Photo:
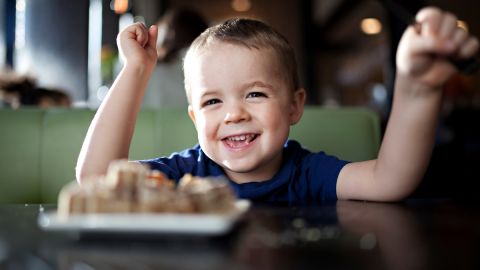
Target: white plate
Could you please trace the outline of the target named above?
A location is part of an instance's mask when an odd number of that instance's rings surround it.
[[[220,235],[228,232],[238,220],[244,212],[248,210],[250,203],[248,200],[238,200],[235,205],[235,209],[231,212],[223,214],[188,214],[166,213],[110,213],[73,215],[65,219],[59,218],[56,211],[52,211],[41,213],[38,218],[38,223],[41,228],[48,231],[64,231],[81,232],[104,233],[168,233],[191,234]]]

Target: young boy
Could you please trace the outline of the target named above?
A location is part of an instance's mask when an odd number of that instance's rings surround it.
[[[321,153],[311,153],[293,141],[288,141],[289,127],[300,120],[304,108],[305,92],[299,85],[292,49],[284,38],[265,24],[254,20],[234,19],[210,28],[193,42],[184,60],[185,84],[189,104],[188,113],[197,129],[199,146],[171,156],[145,161],[154,169],[159,169],[169,177],[178,181],[185,173],[201,176],[224,175],[229,179],[238,196],[256,201],[293,204],[317,203],[325,200],[346,199],[385,201],[399,200],[409,195],[421,181],[430,157],[442,95],[441,87],[456,70],[447,58],[469,58],[477,52],[478,40],[456,26],[455,16],[435,8],[425,8],[416,15],[417,25],[408,27],[399,45],[397,57],[397,73],[393,108],[377,160],[349,163]],[[80,154],[77,167],[77,177],[80,182],[90,175],[105,173],[109,162],[115,159],[126,159],[145,87],[156,62],[155,43],[158,31],[154,26],[147,30],[142,24],[133,24],[120,33],[117,40],[125,65],[91,124]]]

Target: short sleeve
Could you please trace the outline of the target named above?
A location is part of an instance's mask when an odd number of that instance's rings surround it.
[[[309,193],[315,201],[330,201],[337,200],[337,196],[336,187],[339,173],[344,166],[350,162],[341,160],[334,156],[328,155],[323,152],[318,153],[313,153],[305,157],[303,166],[306,173],[306,179],[310,182],[306,185],[310,187]]]

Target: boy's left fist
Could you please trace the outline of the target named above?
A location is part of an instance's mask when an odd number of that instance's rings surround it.
[[[449,59],[466,59],[475,55],[479,47],[479,41],[457,25],[457,20],[456,16],[452,14],[433,7],[428,7],[421,10],[417,13],[415,25],[412,25],[407,28],[400,41],[397,53],[397,72],[407,76],[428,87],[437,88],[444,84],[456,71],[455,66],[451,63]]]

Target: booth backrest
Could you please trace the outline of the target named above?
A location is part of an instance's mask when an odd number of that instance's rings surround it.
[[[75,163],[89,125],[94,115],[94,111],[86,109],[30,109],[12,110],[2,109],[0,115],[0,203],[55,203],[59,191],[64,184],[75,179]],[[375,113],[365,109],[352,108],[330,109],[319,107],[307,107],[301,121],[292,128],[290,137],[299,141],[306,147],[314,151],[323,151],[347,160],[355,161],[371,159],[376,157],[380,141],[379,120]],[[144,159],[167,155],[195,145],[197,141],[196,132],[192,123],[184,109],[161,109],[157,110],[142,110],[139,115],[130,151],[130,159]]]
[[[378,115],[370,110],[359,108],[335,108],[313,107],[306,107],[300,122],[293,126],[290,133],[290,138],[299,141],[306,148],[315,152],[323,151],[349,161],[359,161],[372,159],[376,158],[380,143],[380,124]]]
[[[38,180],[40,173],[40,148],[42,137],[42,122],[43,114],[35,110],[20,110],[16,111],[8,110],[0,110],[0,117],[0,202],[35,202],[39,200],[40,182]]]

